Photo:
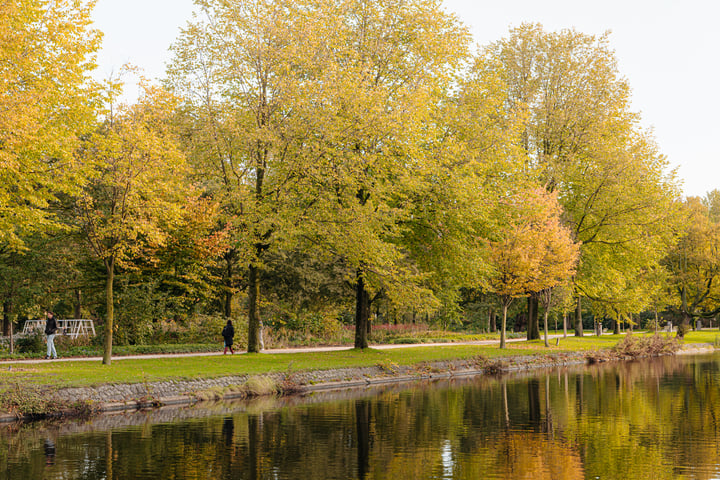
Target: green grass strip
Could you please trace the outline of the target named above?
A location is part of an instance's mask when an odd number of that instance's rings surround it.
[[[51,362],[35,364],[0,365],[0,389],[5,381],[14,383],[19,381],[25,384],[58,387],[76,387],[120,383],[137,383],[184,379],[210,378],[233,375],[251,375],[280,372],[335,369],[353,367],[367,367],[390,363],[401,365],[410,365],[426,362],[466,359],[477,356],[495,358],[522,355],[544,355],[611,348],[621,339],[622,335],[605,335],[601,337],[591,336],[561,338],[558,346],[553,338],[549,348],[544,347],[543,340],[526,341],[510,343],[504,351],[495,346],[461,345],[423,346],[384,350],[370,349],[310,353],[306,352],[275,354],[250,354],[217,356],[114,360],[110,366],[103,365],[98,361]],[[720,332],[689,332],[685,343],[716,343]]]

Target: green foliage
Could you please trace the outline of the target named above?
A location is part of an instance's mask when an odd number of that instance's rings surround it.
[[[581,246],[581,260],[574,281],[575,294],[593,299],[592,307],[601,314],[600,304],[609,305],[622,312],[637,312],[648,306],[656,288],[646,274],[655,268],[673,242],[677,223],[675,202],[679,195],[678,182],[651,135],[638,128],[638,115],[631,111],[630,87],[621,74],[607,34],[597,37],[570,30],[547,32],[538,24],[524,24],[511,30],[508,37],[492,44],[484,50],[489,76],[501,70],[512,109],[521,119],[523,127],[516,141],[525,149],[526,172],[549,191],[556,191],[564,210],[563,220]]]
[[[672,308],[682,316],[685,323],[698,318],[710,318],[720,312],[720,291],[717,280],[720,276],[720,223],[716,212],[720,209],[720,197],[717,191],[709,193],[704,199],[693,197],[687,198],[682,204],[683,231],[676,246],[670,250],[664,261],[664,265],[670,273],[669,283],[672,289],[673,295],[668,300]]]
[[[119,345],[151,343],[158,323],[163,319],[173,314],[167,307],[167,294],[158,288],[158,279],[150,278],[140,283],[130,285],[127,277],[119,282],[116,300],[123,307],[117,310],[116,318],[121,326],[114,335],[114,343]]]
[[[20,336],[15,339],[15,347],[18,353],[41,353],[46,351],[46,347],[44,341],[45,335],[41,332],[38,332],[24,336]]]
[[[106,327],[90,345],[58,343],[67,351],[104,344],[108,362],[113,342],[122,345],[217,342],[226,317],[235,320],[238,344],[259,351],[261,320],[267,328],[267,346],[347,343],[353,335],[342,327],[358,311],[356,341],[369,331],[375,342],[408,342],[453,339],[446,332],[397,332],[360,325],[372,317],[431,322],[444,329],[485,331],[488,317],[516,297],[547,292],[545,312],[566,313],[573,297],[584,296],[586,310],[616,318],[670,303],[686,317],[708,317],[720,310],[717,246],[720,192],[685,202],[685,216],[677,216],[678,183],[650,134],[638,128],[638,115],[631,111],[630,87],[620,72],[607,35],[596,37],[569,30],[546,32],[538,25],[524,24],[471,58],[469,31],[436,2],[275,0],[268,2],[201,0],[202,15],[195,17],[176,42],[167,84],[174,94],[146,84],[135,105],[116,105],[120,83],[110,80],[102,106],[87,75],[100,35],[90,30],[89,3],[29,1],[2,6],[5,21],[0,26],[0,86],[0,294],[5,324],[51,307],[67,319],[76,308]],[[575,255],[566,239],[581,243],[581,259],[571,286],[558,287],[573,270]],[[680,245],[667,255],[683,222]],[[537,212],[552,202],[544,218]]]

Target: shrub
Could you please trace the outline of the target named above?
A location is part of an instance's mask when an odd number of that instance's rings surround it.
[[[692,329],[691,325],[683,323],[680,323],[677,327],[677,333],[678,337],[683,337]]]
[[[390,343],[399,344],[418,344],[422,341],[418,338],[405,337],[401,337],[390,341],[392,342]]]
[[[642,357],[655,356],[671,354],[678,350],[681,347],[676,338],[658,335],[654,335],[649,337],[640,337],[632,335],[627,335],[613,348],[614,352],[622,356],[635,358]]]
[[[17,351],[20,353],[43,353],[46,349],[44,341],[44,334],[39,332],[38,332],[24,336],[18,336],[15,342]]]

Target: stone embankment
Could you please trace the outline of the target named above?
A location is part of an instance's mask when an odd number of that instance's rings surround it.
[[[73,405],[72,409],[58,409],[55,414],[59,416],[141,409],[171,405],[188,405],[204,400],[216,400],[275,394],[302,394],[316,391],[344,389],[431,379],[441,379],[586,364],[590,361],[623,360],[621,357],[604,355],[601,359],[589,356],[587,352],[576,352],[537,356],[522,356],[506,357],[492,361],[479,357],[473,359],[425,363],[410,366],[378,365],[372,367],[278,373],[255,376],[246,375],[190,380],[179,380],[130,384],[110,384],[93,387],[65,388],[52,392],[52,405],[68,406]],[[711,345],[694,345],[684,347],[679,353],[691,354],[712,352],[715,348]],[[10,422],[24,417],[19,413],[0,413],[0,422]]]

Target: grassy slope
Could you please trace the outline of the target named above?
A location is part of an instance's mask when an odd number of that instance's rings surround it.
[[[136,383],[180,379],[217,377],[221,376],[305,370],[322,370],[339,368],[372,366],[386,364],[409,365],[424,362],[469,358],[480,355],[489,358],[520,355],[541,355],[613,347],[623,336],[606,335],[601,337],[586,336],[581,338],[571,337],[561,339],[558,347],[552,339],[550,348],[545,348],[542,340],[527,342],[510,343],[504,351],[494,346],[448,345],[429,347],[416,347],[388,350],[368,349],[364,351],[352,350],[314,353],[252,354],[220,356],[116,360],[109,366],[87,361],[69,362],[52,362],[37,364],[0,365],[0,389],[5,382],[63,387],[76,386],[90,386],[108,383]],[[715,343],[720,331],[706,331],[689,333],[685,343]]]

